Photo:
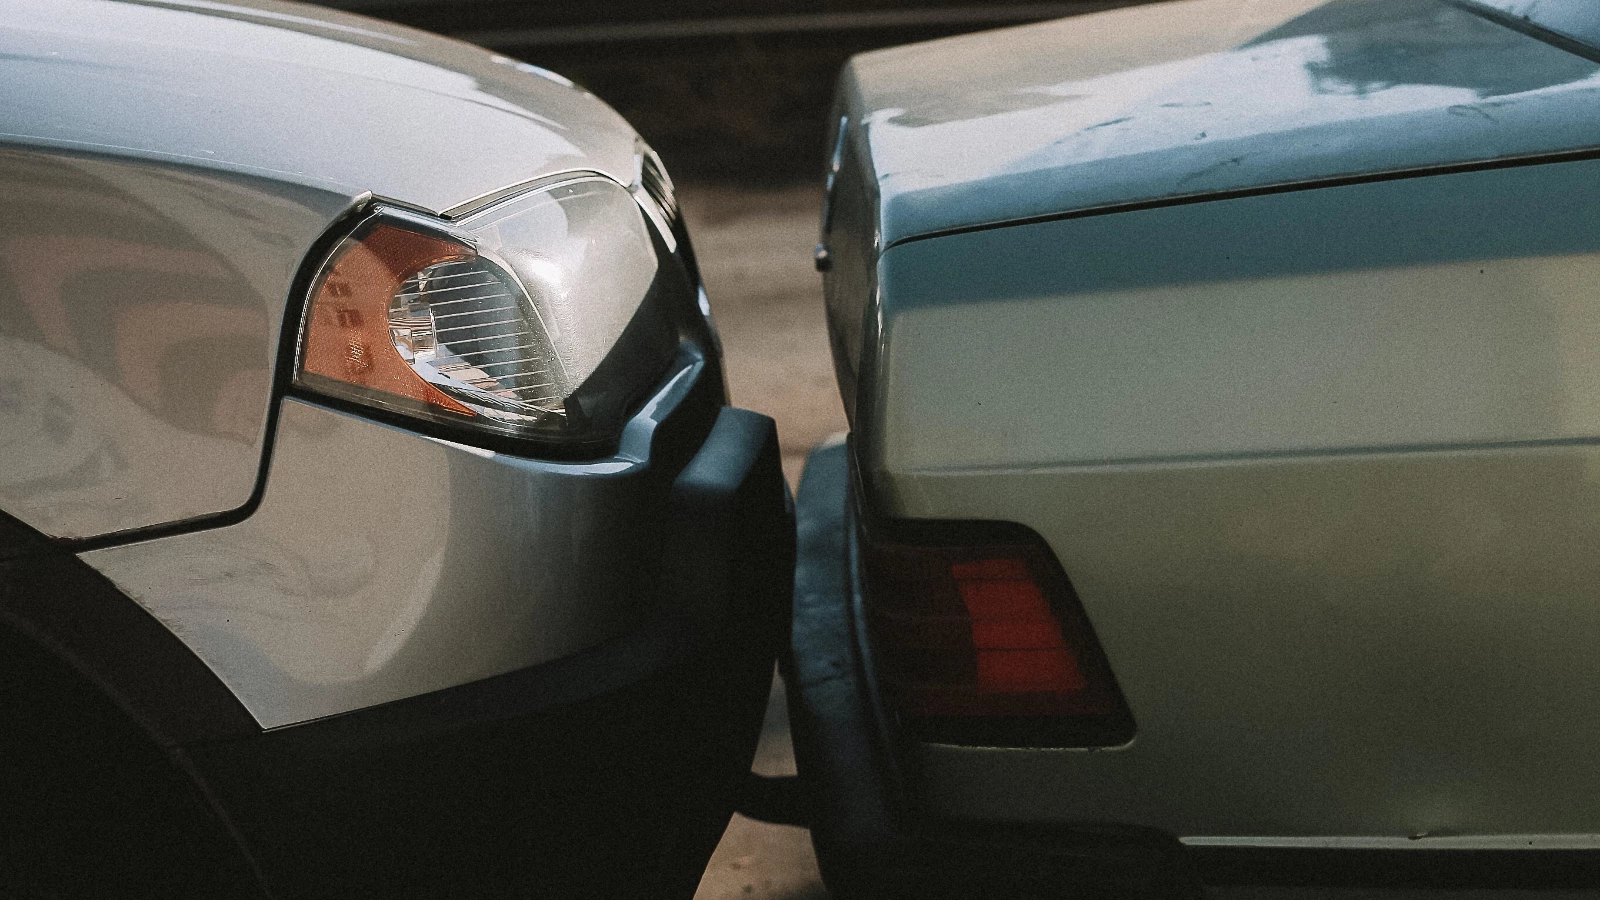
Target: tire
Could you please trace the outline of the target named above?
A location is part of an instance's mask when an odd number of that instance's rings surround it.
[[[167,753],[93,685],[49,651],[16,632],[0,627],[0,810],[0,895],[11,900],[95,900],[106,898],[148,897],[172,900],[264,897],[248,860],[176,756]]]

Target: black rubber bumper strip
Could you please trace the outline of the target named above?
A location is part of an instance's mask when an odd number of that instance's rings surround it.
[[[741,775],[749,770],[769,689],[773,662],[786,642],[793,557],[793,522],[773,422],[749,411],[722,408],[702,446],[662,492],[658,515],[662,533],[660,582],[631,630],[586,652],[517,672],[233,741],[190,748],[197,764],[235,815],[277,897],[299,900],[460,897],[652,897],[690,894],[732,812]],[[615,565],[652,565],[648,559],[617,559]]]
[[[816,450],[808,460],[797,501],[798,554],[791,656],[787,666],[789,705],[796,756],[821,872],[837,898],[1020,896],[1044,898],[1199,898],[1204,893],[1175,837],[1153,830],[1115,824],[1011,825],[940,820],[917,810],[888,730],[879,723],[857,648],[859,598],[852,572],[848,449],[843,444]]]

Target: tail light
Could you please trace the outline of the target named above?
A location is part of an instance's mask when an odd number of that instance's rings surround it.
[[[1116,746],[1132,740],[1133,722],[1101,648],[1067,577],[1042,539],[1022,526],[991,523],[941,524],[935,533],[918,535],[905,528],[865,530],[862,547],[866,618],[877,677],[886,702],[904,726],[919,740],[998,746]]]

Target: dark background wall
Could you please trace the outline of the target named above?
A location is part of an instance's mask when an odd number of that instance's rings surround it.
[[[853,53],[977,30],[1129,5],[1140,0],[1061,0],[1045,3],[972,0],[611,0],[324,0],[329,5],[462,38],[570,77],[616,107],[663,156],[672,174],[680,180],[735,182],[754,186],[807,182],[821,178],[834,81],[840,68]]]

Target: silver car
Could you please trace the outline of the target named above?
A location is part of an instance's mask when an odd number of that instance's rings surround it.
[[[1124,10],[866,54],[847,66],[838,88],[838,138],[820,249],[838,380],[852,422],[849,440],[812,455],[797,499],[801,539],[791,704],[801,773],[818,798],[814,835],[823,873],[838,896],[1171,896],[1223,881],[1600,885],[1600,652],[1600,204],[1600,18],[1585,0],[1195,0]]]
[[[555,74],[462,44],[348,15],[277,2],[2,0],[0,18],[0,800],[0,894],[9,897],[689,896],[729,816],[737,783],[748,769],[787,612],[793,553],[792,519],[771,420],[727,406],[718,345],[670,180],[655,153],[605,104]]]

